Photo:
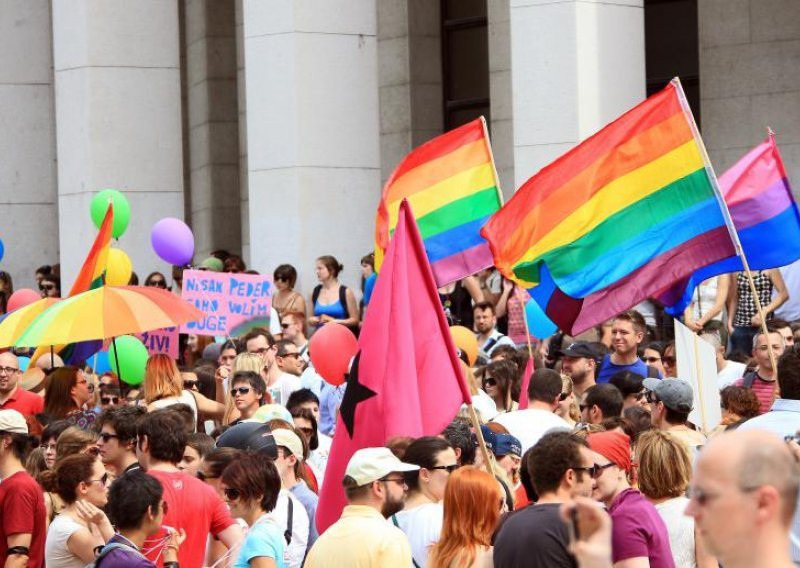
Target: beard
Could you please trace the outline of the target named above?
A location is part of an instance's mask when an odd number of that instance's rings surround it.
[[[388,494],[387,497],[381,508],[381,514],[385,517],[383,518],[388,518],[395,514],[399,512],[404,508],[405,502],[405,493],[401,498],[395,499]]]

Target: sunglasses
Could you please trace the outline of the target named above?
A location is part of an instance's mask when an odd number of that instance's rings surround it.
[[[198,479],[204,482],[208,480],[215,479],[219,478],[219,476],[209,475],[211,474],[206,474],[201,471],[197,471],[196,475],[197,479]]]
[[[100,400],[102,405],[107,405],[111,404],[115,405],[119,403],[120,399],[120,397],[112,396],[108,397],[101,397]]]
[[[289,278],[284,276],[275,276],[275,281],[288,282],[289,280]]]
[[[485,386],[496,386],[497,382],[495,378],[491,377],[484,379],[483,384]]]
[[[239,489],[233,488],[224,488],[223,491],[226,498],[230,501],[235,501],[241,497],[242,493]]]
[[[668,365],[675,365],[677,359],[673,356],[665,356],[663,357],[662,358],[663,362]]]
[[[121,438],[118,435],[104,432],[103,432],[99,434],[100,440],[101,438],[104,443],[108,443],[111,439],[117,439]]]
[[[166,280],[162,280],[158,279],[160,280],[151,280],[147,286],[154,287],[166,288]]]
[[[251,390],[254,390],[250,387],[239,387],[231,389],[231,396],[244,395],[248,394]]]
[[[441,470],[445,471],[449,474],[453,472],[460,467],[458,464],[453,464],[449,465],[436,466],[428,468],[425,469],[434,470]]]
[[[44,285],[39,285],[39,290],[42,291],[51,291],[55,289],[55,285],[51,284],[42,284]]]
[[[191,390],[192,389],[197,388],[199,384],[199,380],[187,380],[183,381],[183,388]]]
[[[107,483],[109,477],[109,473],[104,473],[100,478],[86,481],[87,484],[90,484],[98,482],[102,484],[104,487]]]
[[[282,321],[281,326],[282,329],[287,329],[290,325],[290,323],[283,323]]]
[[[565,401],[570,395],[572,393],[568,393],[562,392],[561,394],[560,392],[559,401],[561,402]]]
[[[652,404],[656,404],[661,401],[660,400],[656,394],[652,391],[647,391],[645,396],[646,396],[647,403],[648,402]]]
[[[279,356],[282,358],[299,358],[300,354],[299,353],[295,353],[291,352],[289,353],[284,353],[286,354]]]
[[[661,358],[659,357],[652,356],[650,357],[645,357],[644,360],[645,361],[648,363],[655,363],[661,360]]]

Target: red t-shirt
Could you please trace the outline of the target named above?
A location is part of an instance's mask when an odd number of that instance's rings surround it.
[[[46,511],[42,490],[35,480],[25,471],[20,471],[5,479],[0,484],[0,557],[5,561],[7,554],[7,537],[16,534],[31,533],[31,543],[29,547],[29,568],[40,568],[44,566],[44,549],[46,537]]]
[[[207,538],[209,534],[216,535],[235,523],[225,503],[218,495],[211,486],[183,472],[167,472],[151,470],[147,472],[160,482],[164,490],[163,500],[168,504],[168,512],[164,517],[163,524],[176,529],[183,528],[186,532],[186,539],[179,549],[178,560],[181,568],[202,568],[205,558]],[[163,557],[160,546],[146,556],[159,566],[163,566]],[[146,541],[142,549],[147,551],[166,535],[162,532]]]
[[[12,409],[17,411],[25,417],[33,416],[43,412],[44,406],[44,398],[18,387],[13,395],[6,400],[0,407],[4,410]]]

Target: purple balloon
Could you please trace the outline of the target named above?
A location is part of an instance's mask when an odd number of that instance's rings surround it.
[[[151,243],[154,250],[161,259],[172,265],[182,266],[190,263],[194,255],[194,239],[191,229],[182,221],[176,218],[167,217],[157,222],[154,226],[151,233]]]

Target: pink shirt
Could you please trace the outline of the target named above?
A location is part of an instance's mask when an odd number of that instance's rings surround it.
[[[774,400],[775,381],[768,381],[756,376],[751,388],[756,395],[759,401],[759,414],[763,414],[769,411]],[[735,386],[744,386],[744,377],[735,382]]]

